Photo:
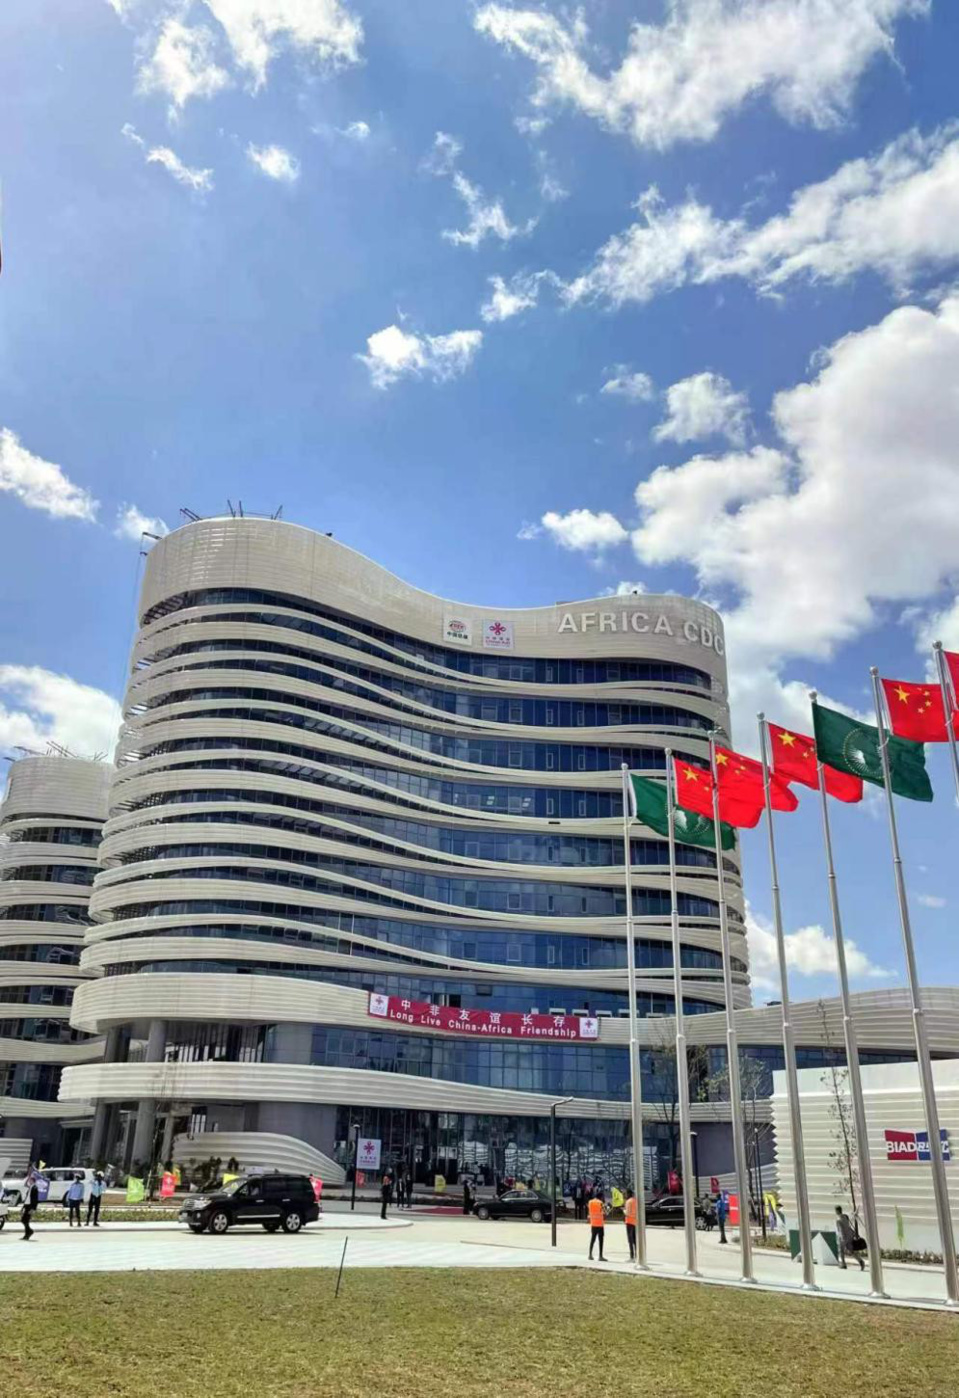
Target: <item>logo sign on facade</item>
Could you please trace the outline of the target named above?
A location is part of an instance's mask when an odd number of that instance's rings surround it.
[[[443,638],[445,642],[457,645],[471,646],[473,641],[472,621],[461,617],[445,615],[443,625]]]
[[[503,1038],[579,1040],[596,1040],[599,1036],[599,1021],[593,1017],[460,1009],[397,997],[370,993],[368,1011],[371,1016],[423,1027],[482,1038]]]
[[[357,1165],[366,1170],[378,1170],[380,1166],[381,1154],[381,1139],[365,1138],[360,1137],[357,1143]]]
[[[928,1131],[923,1130],[898,1130],[886,1129],[884,1133],[888,1162],[931,1162],[931,1153]],[[940,1135],[943,1160],[947,1162],[951,1160],[950,1146],[947,1131],[941,1128]]]
[[[499,619],[484,619],[482,641],[483,647],[487,649],[512,650],[514,645],[513,623]]]

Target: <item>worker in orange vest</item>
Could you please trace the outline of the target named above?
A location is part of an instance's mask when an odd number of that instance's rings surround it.
[[[588,1202],[588,1214],[591,1231],[589,1251],[589,1259],[593,1260],[594,1247],[598,1240],[599,1248],[599,1260],[604,1262],[605,1216],[602,1198],[597,1193]]]
[[[633,1188],[629,1187],[627,1191],[627,1198],[624,1209],[624,1218],[630,1257],[630,1261],[635,1261],[636,1253],[637,1200]]]

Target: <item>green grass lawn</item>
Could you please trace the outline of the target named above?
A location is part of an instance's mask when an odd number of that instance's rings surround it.
[[[42,1275],[0,1279],[0,1391],[4,1398],[153,1398],[317,1398],[396,1398],[400,1395],[512,1398],[591,1398],[647,1394],[662,1398],[874,1398],[910,1393],[929,1398],[955,1394],[959,1361],[959,1317],[573,1271],[390,1270],[346,1272],[339,1300],[333,1301],[335,1273],[328,1270]]]

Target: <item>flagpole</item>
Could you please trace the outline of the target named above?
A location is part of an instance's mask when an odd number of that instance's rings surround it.
[[[870,667],[872,681],[889,826],[894,875],[907,970],[918,1065],[929,1143],[933,1188],[942,1246],[948,1305],[959,1306],[959,1277],[947,1182],[944,1165],[938,1112],[916,964],[913,940],[899,844],[892,787],[885,714],[882,707],[880,683],[876,667]],[[951,732],[951,712],[947,709],[947,722]]]
[[[845,1050],[856,1139],[865,1228],[870,1266],[871,1296],[879,1298],[885,1296],[879,1233],[862,1084],[857,1036],[853,1021],[841,915],[838,897],[825,778],[822,762],[817,760],[817,771],[820,796],[830,904],[838,970]],[[816,691],[810,691],[810,699],[814,709],[817,701]]]
[[[735,1169],[739,1199],[742,1281],[754,1282],[749,1210],[750,1199],[744,1133],[738,1039],[736,1031],[730,942],[724,878],[715,735],[711,733],[709,739],[709,754],[713,788],[712,792],[714,832],[716,855],[723,978],[726,1004],[726,1039]]]
[[[791,1005],[789,996],[787,963],[772,809],[768,749],[768,727],[763,712],[758,717],[771,876],[772,903],[779,969],[783,1043],[786,1080],[786,1090],[792,1142],[793,1166],[803,1274],[803,1290],[815,1291],[820,1289],[815,1281],[810,1214],[805,1162],[795,1044],[791,1020]]]
[[[934,644],[933,649],[941,691],[948,739],[950,750],[957,796],[959,802],[959,752],[953,724],[953,712],[955,705],[949,689],[942,642],[937,640]]]
[[[634,1164],[634,1188],[637,1205],[636,1248],[636,1269],[647,1270],[647,1258],[645,1208],[645,1177],[643,1151],[641,1062],[638,1027],[634,926],[632,888],[630,824],[631,816],[631,797],[628,766],[624,763],[621,768],[622,776],[624,871],[626,906],[627,976],[629,1005],[631,1127]]]
[[[683,1004],[680,923],[678,901],[675,831],[675,807],[672,766],[672,750],[666,748],[666,782],[670,879],[671,922],[675,1013],[675,1046],[681,1165],[683,1185],[684,1223],[686,1250],[686,1276],[698,1276],[696,1232],[696,1206],[692,1151],[687,1052]],[[717,860],[721,861],[721,850],[717,848]]]

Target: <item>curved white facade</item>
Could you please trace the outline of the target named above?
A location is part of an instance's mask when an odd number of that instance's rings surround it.
[[[117,761],[82,967],[102,977],[77,996],[73,1024],[111,1037],[104,1073],[68,1075],[64,1096],[110,1082],[108,1097],[128,1117],[123,1145],[135,1159],[165,1148],[153,1098],[141,1086],[143,1064],[250,1064],[249,1090],[240,1113],[200,1088],[181,1095],[167,1114],[167,1134],[190,1126],[299,1135],[326,1152],[336,1145],[332,1114],[311,1093],[298,1117],[268,1112],[253,1079],[290,1066],[354,1084],[336,1105],[350,1108],[363,1081],[428,1076],[432,1103],[473,1090],[508,1114],[524,1092],[608,1100],[619,1116],[628,1082],[620,766],[661,775],[666,747],[703,761],[710,729],[729,730],[722,622],[708,606],[673,596],[611,598],[523,610],[470,606],[422,593],[331,538],[280,522],[232,518],[193,522],[158,543],[148,558]],[[573,1052],[552,1044],[463,1045],[443,1034],[386,1027],[368,1017],[368,993],[375,991],[454,1007],[599,1016],[599,1038]],[[673,1008],[665,841],[637,826],[632,852],[641,1013],[665,1014]],[[679,872],[686,1008],[693,1016],[723,1007],[714,855],[686,846]],[[749,1000],[738,863],[725,857],[738,1004]],[[407,1082],[381,1106],[410,1095]]]
[[[103,763],[57,756],[25,757],[11,764],[4,801],[0,807],[0,1106],[7,1136],[23,1135],[32,1139],[37,1153],[56,1160],[67,1146],[56,1125],[91,1115],[89,1106],[81,1102],[57,1103],[61,1067],[100,1058],[103,1041],[69,1022],[74,990],[94,972],[79,967],[101,827],[105,818],[111,769]]]

